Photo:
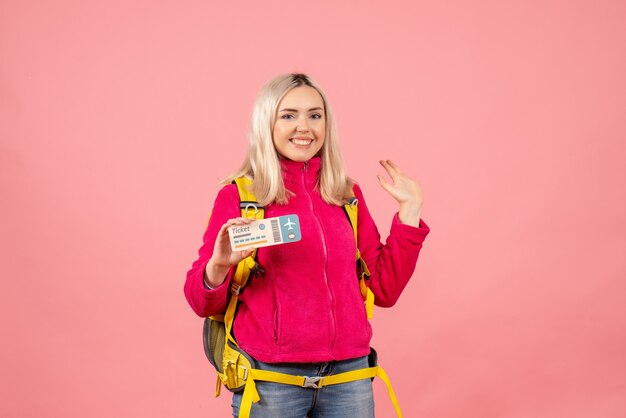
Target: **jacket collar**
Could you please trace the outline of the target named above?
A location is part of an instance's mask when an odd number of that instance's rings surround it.
[[[300,182],[303,176],[306,184],[317,183],[318,178],[321,165],[321,156],[315,156],[306,162],[298,162],[279,157],[283,176],[283,179],[287,182],[291,182],[296,181]]]

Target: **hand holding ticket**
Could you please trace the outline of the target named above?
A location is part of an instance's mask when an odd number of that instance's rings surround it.
[[[232,251],[240,251],[253,247],[257,248],[299,241],[301,238],[300,228],[298,216],[294,214],[254,221],[252,223],[244,225],[231,225],[228,230]]]

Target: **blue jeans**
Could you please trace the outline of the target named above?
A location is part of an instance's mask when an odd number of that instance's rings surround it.
[[[363,379],[352,382],[326,386],[319,389],[307,388],[284,384],[260,381],[256,381],[256,385],[260,398],[260,402],[252,404],[250,418],[374,418],[374,400],[371,379]],[[257,362],[257,368],[264,370],[268,370],[303,376],[324,376],[368,367],[368,357],[319,363],[269,363]],[[242,393],[234,393],[232,402],[233,416],[237,418],[242,397]]]

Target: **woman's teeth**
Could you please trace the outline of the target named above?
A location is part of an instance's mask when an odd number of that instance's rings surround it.
[[[313,141],[311,140],[295,139],[291,139],[292,142],[297,145],[307,145],[311,143]]]

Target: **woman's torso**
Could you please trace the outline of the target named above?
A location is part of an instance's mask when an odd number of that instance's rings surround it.
[[[258,249],[257,260],[265,272],[262,278],[251,278],[241,296],[234,327],[235,337],[242,348],[255,358],[265,362],[315,362],[346,359],[367,355],[372,332],[366,316],[356,274],[356,245],[351,225],[342,207],[325,203],[315,188],[318,167],[293,162],[283,166],[285,187],[294,194],[286,205],[268,205],[265,209],[265,218],[298,214],[302,238],[297,242]]]

